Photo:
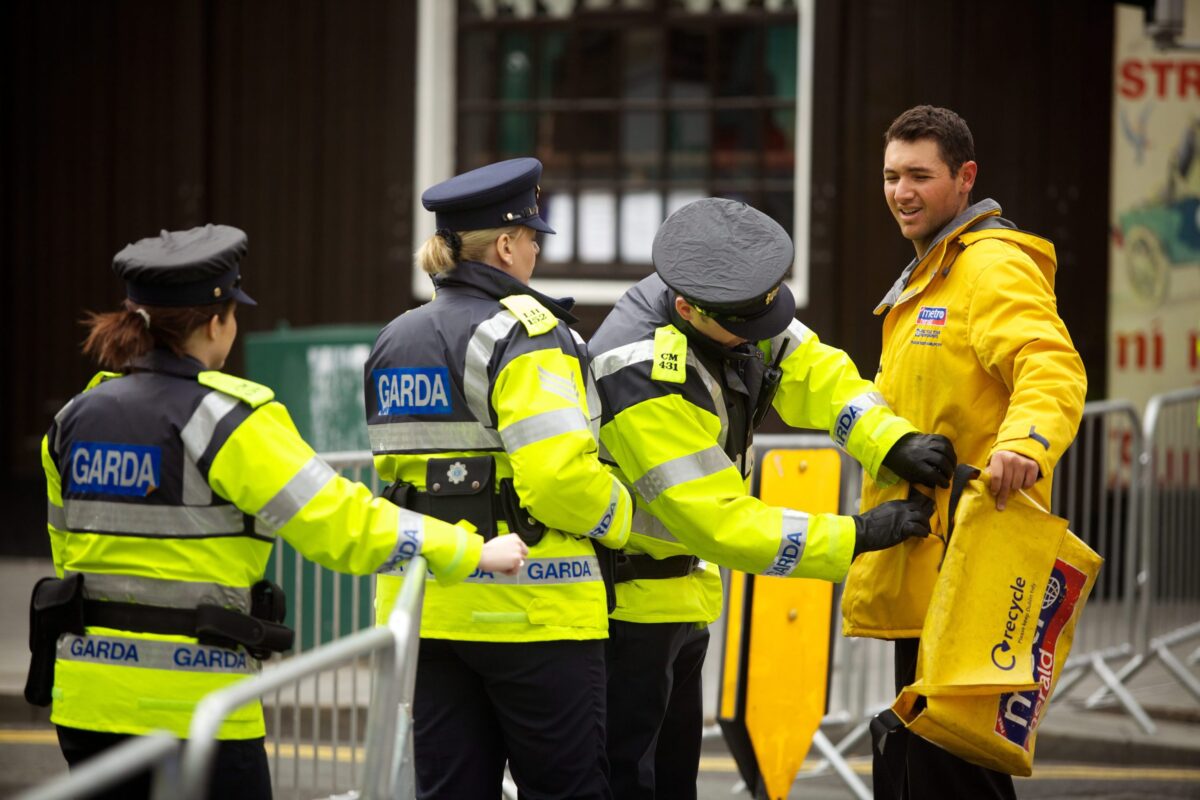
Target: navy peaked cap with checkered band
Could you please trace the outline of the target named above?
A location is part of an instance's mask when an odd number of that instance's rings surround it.
[[[247,251],[248,237],[242,230],[231,226],[210,224],[183,231],[161,231],[158,236],[143,239],[128,245],[114,256],[113,271],[125,281],[127,297],[140,305],[178,307],[206,305],[232,299],[247,306],[257,304],[241,287],[240,261]]]
[[[544,233],[556,233],[540,215],[538,203],[540,192],[539,183],[543,167],[537,158],[517,158],[488,165],[453,177],[426,190],[421,196],[424,208],[435,213],[437,228],[457,232],[523,225]]]

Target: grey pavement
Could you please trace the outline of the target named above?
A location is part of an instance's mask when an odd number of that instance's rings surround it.
[[[1155,735],[1147,735],[1114,702],[1094,710],[1084,709],[1084,701],[1100,683],[1092,674],[1064,696],[1056,694],[1040,727],[1037,746],[1038,763],[1061,762],[1097,765],[1097,769],[1122,765],[1147,765],[1164,768],[1200,765],[1200,703],[1158,663],[1154,661],[1127,684],[1132,695],[1145,707],[1159,728]],[[38,578],[53,573],[48,560],[0,558],[0,665],[0,732],[26,730],[52,735],[45,710],[28,707],[22,696],[28,657],[27,630],[29,593]],[[720,740],[709,740],[705,746],[701,797],[727,796],[737,781],[729,754]],[[803,781],[796,788],[804,797],[847,796],[834,778]],[[25,756],[22,748],[0,735],[0,773]],[[850,750],[857,772],[865,772],[866,742]],[[1183,661],[1196,649],[1197,641],[1179,647],[1177,653]],[[837,742],[839,729],[828,729],[829,737]],[[1177,796],[1200,796],[1200,783],[1196,783],[1194,793]],[[1200,667],[1192,665],[1193,674],[1200,675]],[[61,765],[61,760],[48,759],[47,763]],[[1112,664],[1114,669],[1122,664],[1119,660]]]

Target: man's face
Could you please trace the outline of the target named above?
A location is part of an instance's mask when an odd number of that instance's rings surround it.
[[[884,158],[884,192],[889,208],[898,223],[902,236],[913,242],[919,257],[923,256],[941,229],[966,208],[977,170],[976,162],[966,161],[953,176],[943,160],[936,139],[924,138],[914,141],[892,140],[886,146]]]

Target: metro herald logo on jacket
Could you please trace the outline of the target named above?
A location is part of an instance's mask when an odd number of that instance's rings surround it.
[[[944,326],[948,316],[946,307],[921,306],[918,311],[917,320],[917,325],[925,325]]]
[[[74,491],[116,495],[143,496],[150,494],[161,484],[161,449],[156,446],[149,446],[96,442],[78,442],[72,446],[69,461],[69,488]]]
[[[1072,565],[1057,558],[1044,594],[1033,646],[1033,673],[1039,684],[1038,689],[1001,695],[997,712],[995,732],[1015,744],[1029,751],[1031,736],[1039,722],[1049,697],[1055,666],[1055,651],[1060,633],[1071,617],[1085,585],[1087,576]]]
[[[408,368],[377,369],[372,372],[372,381],[375,388],[379,415],[449,414],[453,411],[449,395],[449,370],[445,367],[412,367]]]

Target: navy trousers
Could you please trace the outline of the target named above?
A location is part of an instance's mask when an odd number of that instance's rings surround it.
[[[602,640],[501,643],[421,639],[414,703],[414,743],[419,799],[499,798],[505,760],[522,799],[581,798],[610,800],[605,752],[605,690],[604,646]]]
[[[614,796],[621,800],[678,798],[685,800],[696,798],[703,719],[701,670],[708,647],[708,629],[695,623],[633,623],[610,620],[610,637],[607,643],[608,683],[608,754],[611,766],[611,783]]]

